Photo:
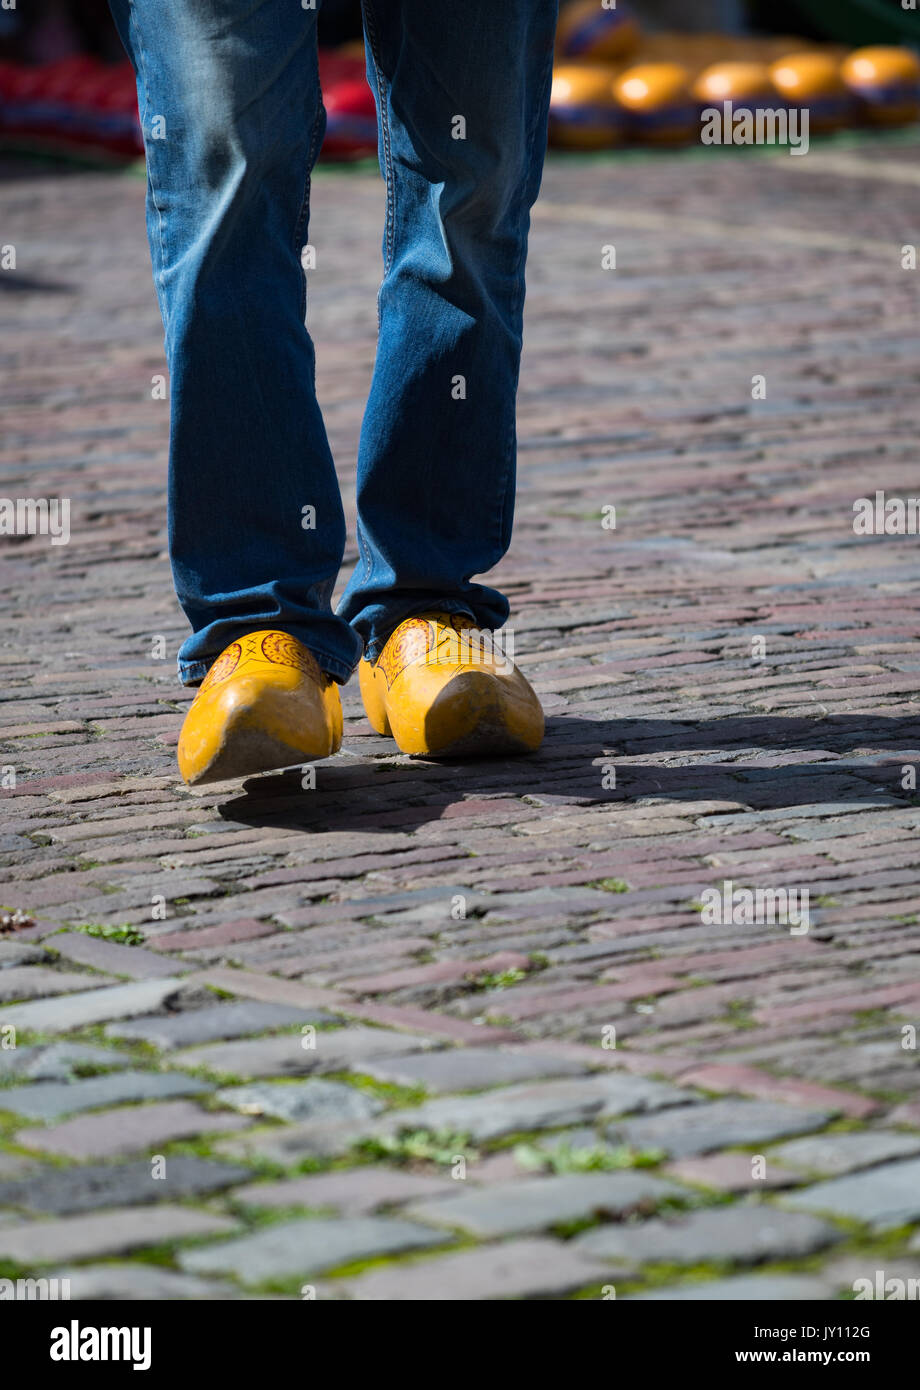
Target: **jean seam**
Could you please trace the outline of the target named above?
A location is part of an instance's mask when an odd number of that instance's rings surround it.
[[[508,501],[507,477],[510,469],[516,429],[516,399],[520,374],[520,354],[518,354],[514,375],[512,395],[512,407],[504,454],[503,486],[498,515],[497,547],[499,554],[503,553],[503,542]],[[526,144],[525,173],[522,182],[521,198],[526,200],[526,181],[531,171],[536,137],[552,72],[552,61],[546,64],[538,99],[535,105],[535,114]],[[530,217],[526,210],[527,222],[514,272],[516,283],[516,296],[514,306],[515,317],[522,316],[525,293],[523,274],[526,263]]]
[[[135,0],[128,0],[130,17],[129,24],[134,33],[136,51],[144,89],[144,111],[141,117],[141,122],[145,154],[147,154],[147,137],[150,97],[144,48],[140,27],[136,17]],[[156,271],[158,294],[163,306],[164,329],[168,335],[169,319],[169,312],[162,284],[166,259],[162,210],[157,200],[156,190],[148,158],[146,162],[148,183],[153,204],[157,214],[158,236],[160,252],[160,263]]]
[[[364,564],[363,583],[369,581],[372,571],[372,556],[370,547],[364,534],[359,516],[356,523],[356,537],[359,549],[364,558]]]
[[[318,52],[315,43],[312,48],[314,76],[318,98],[317,108],[313,122],[308,150],[301,206],[293,237],[293,249],[296,256],[302,249],[298,244],[308,218],[312,173],[316,151],[318,131],[322,123],[324,109],[319,75]],[[305,321],[307,306],[307,284],[306,275],[300,254],[299,259],[302,281],[301,304],[301,316]]]
[[[360,0],[367,44],[373,66],[383,159],[383,169],[386,191],[386,212],[382,279],[378,290],[376,309],[379,335],[382,318],[381,302],[384,283],[392,265],[395,237],[395,178],[392,155],[391,133],[388,115],[388,88],[383,74],[376,17],[370,0]],[[368,585],[373,571],[373,555],[359,515],[357,519],[356,535],[359,551],[364,563],[362,583]]]
[[[388,88],[382,71],[378,33],[371,0],[361,0],[368,45],[371,53],[377,90],[378,111],[381,128],[381,141],[383,148],[384,175],[386,184],[386,219],[383,279],[387,277],[391,265],[394,247],[395,205],[395,182],[392,156],[391,137],[387,106]]]

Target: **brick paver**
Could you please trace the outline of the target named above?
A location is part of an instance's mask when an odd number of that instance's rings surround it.
[[[189,697],[172,674],[184,626],[171,592],[163,531],[167,409],[150,384],[166,367],[142,227],[143,181],[130,175],[18,171],[6,187],[0,242],[17,246],[16,270],[0,272],[4,497],[70,497],[72,539],[5,538],[0,559],[5,608],[0,660],[2,909],[27,915],[0,936],[0,1258],[26,1273],[64,1263],[76,1298],[299,1298],[314,1275],[316,1297],[393,1300],[606,1297],[740,1299],[832,1299],[877,1271],[916,1270],[920,1200],[917,1028],[920,1005],[917,769],[920,764],[917,537],[853,534],[854,500],[916,493],[919,272],[902,269],[902,246],[918,241],[915,188],[900,174],[917,149],[866,135],[844,154],[816,141],[807,157],[667,154],[640,161],[551,159],[534,219],[520,403],[520,482],[514,547],[497,574],[512,600],[516,653],[547,708],[547,743],[533,758],[452,766],[412,761],[369,730],[354,683],[344,690],[345,744],[305,791],[295,770],[192,793],[177,778],[173,749]],[[374,354],[382,187],[372,172],[324,170],[315,181],[310,309],[321,397],[352,526],[357,432]],[[710,890],[809,894],[808,920],[706,916]]]

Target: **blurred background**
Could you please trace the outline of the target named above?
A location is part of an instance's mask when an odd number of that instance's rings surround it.
[[[917,10],[906,7],[911,0],[625,0],[606,10],[599,0],[564,0],[561,13],[550,140],[565,149],[611,149],[638,144],[680,144],[698,140],[700,107],[715,99],[809,108],[812,132],[829,134],[867,124],[892,127],[914,123],[918,113]],[[33,0],[28,6],[0,10],[0,146],[5,154],[53,156],[94,163],[131,161],[143,154],[131,75],[104,0]],[[323,159],[373,158],[376,142],[373,98],[364,80],[359,0],[323,0],[319,16],[323,85],[329,120]]]

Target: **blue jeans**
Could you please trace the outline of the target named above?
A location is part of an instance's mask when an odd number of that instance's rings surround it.
[[[539,190],[545,143],[557,0],[363,0],[368,78],[377,99],[380,162],[387,192],[376,364],[360,439],[357,480],[359,561],[336,613],[330,603],[345,548],[345,518],[315,387],[314,347],[305,325],[306,288],[300,253],[307,238],[310,177],[326,128],[317,63],[316,11],[294,0],[110,0],[116,23],[135,68],[148,169],[147,227],[170,374],[171,408],[168,530],[175,589],[193,630],[179,652],[179,678],[196,685],[225,645],[249,631],[277,627],[303,641],[333,679],[347,681],[363,651],[373,660],[400,621],[431,607],[468,614],[483,628],[499,628],[508,616],[508,601],[496,590],[471,581],[498,562],[510,542],[515,474],[515,418],[529,213]]]

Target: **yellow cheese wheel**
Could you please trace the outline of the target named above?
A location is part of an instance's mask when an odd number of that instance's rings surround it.
[[[854,110],[853,100],[840,74],[838,62],[830,53],[815,50],[785,55],[770,66],[770,75],[777,91],[789,106],[809,110],[809,129],[817,132],[836,130],[849,122]]]
[[[554,68],[550,102],[549,141],[556,146],[577,149],[595,149],[613,146],[621,141],[625,132],[626,115],[613,93],[614,70],[606,65],[566,64]]]
[[[558,23],[556,41],[558,53],[565,58],[616,62],[628,59],[637,48],[640,40],[640,28],[637,20],[623,0],[619,0],[615,9],[604,8],[599,0],[574,0],[561,11]],[[494,0],[495,5],[500,5],[503,0]]]
[[[766,106],[776,102],[776,93],[772,83],[768,67],[762,63],[747,61],[713,63],[699,75],[693,85],[693,94],[699,102],[705,105],[718,105],[729,100],[736,107]]]
[[[914,53],[906,48],[879,46],[854,50],[842,63],[840,71],[844,82],[857,99],[861,115],[876,124],[898,124],[916,121],[920,115],[920,62]]]
[[[629,129],[636,139],[650,143],[673,143],[690,139],[698,128],[698,113],[697,104],[690,91],[688,70],[682,65],[674,63],[651,63],[631,67],[618,76],[613,85],[614,95],[629,114]]]

